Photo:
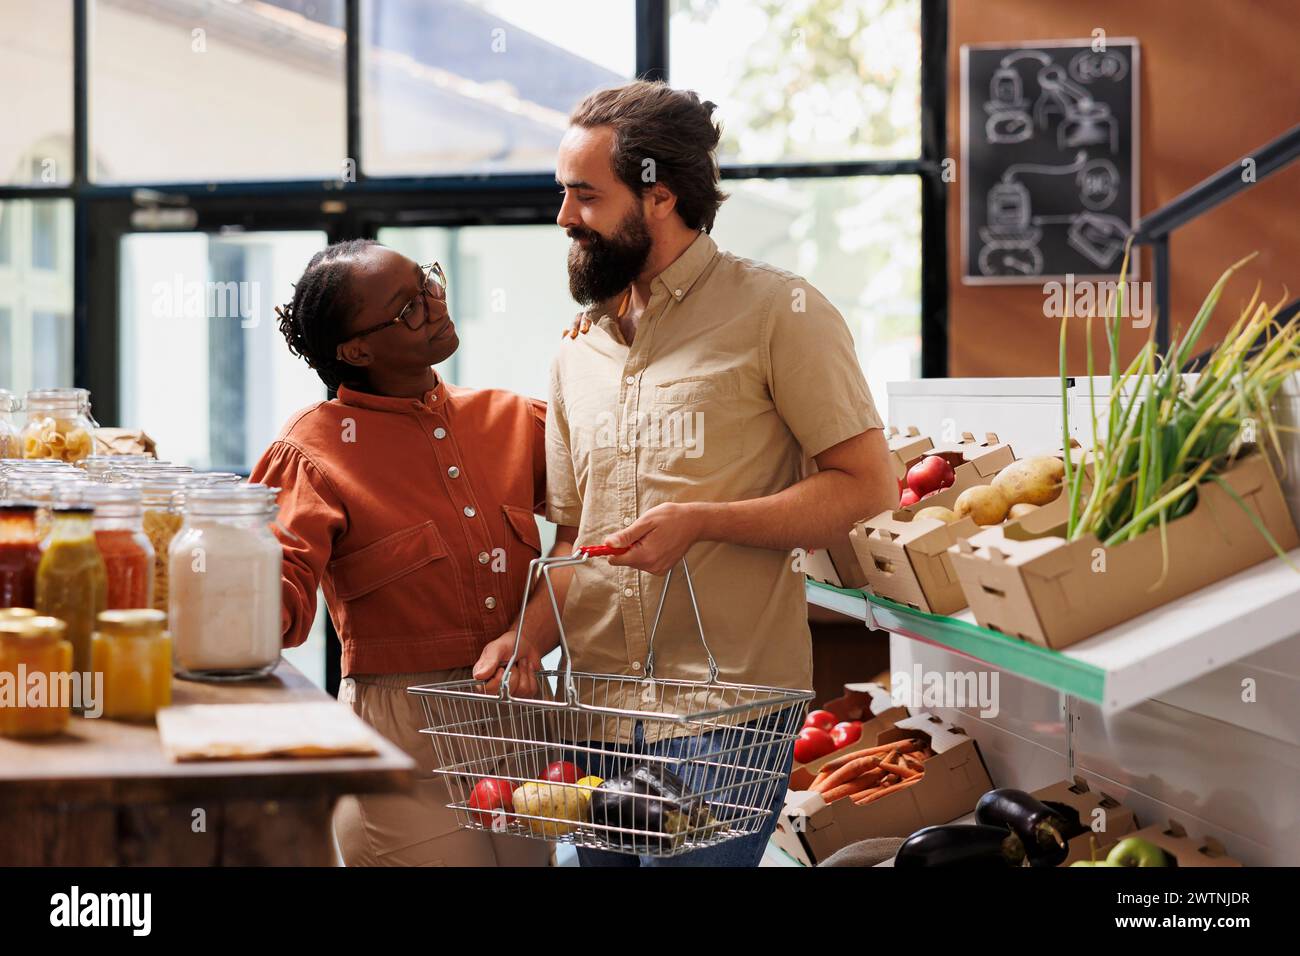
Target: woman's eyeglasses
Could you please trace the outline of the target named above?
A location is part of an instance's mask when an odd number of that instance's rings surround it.
[[[349,340],[361,338],[397,324],[403,324],[414,332],[428,323],[429,313],[428,298],[446,299],[447,279],[440,263],[434,262],[420,268],[424,278],[420,293],[406,304],[398,315],[384,322],[367,328],[349,337]]]

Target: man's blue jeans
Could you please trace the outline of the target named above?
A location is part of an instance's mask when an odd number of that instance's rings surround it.
[[[725,841],[721,844],[667,858],[620,853],[577,847],[579,864],[584,867],[691,867],[696,866],[753,867],[758,865],[777,822],[786,792],[788,776],[792,765],[792,749],[787,746],[781,766],[775,766],[779,746],[768,749],[772,761],[758,769],[777,769],[785,778],[772,785],[772,798],[768,818],[757,832]],[[608,779],[633,768],[636,755],[665,756],[677,761],[704,756],[736,744],[736,732],[718,731],[694,737],[669,738],[649,744],[645,743],[642,721],[635,724],[634,743],[629,747],[597,742],[587,745],[603,749],[603,753],[576,752],[574,760],[584,772]],[[707,792],[722,784],[715,781],[717,768],[705,770],[698,764],[690,765],[689,771],[683,763],[669,763],[667,768],[682,777],[693,792]],[[721,795],[728,802],[746,803],[744,777],[733,777],[734,785]],[[788,722],[788,712],[782,711],[761,721],[774,728]],[[755,755],[762,755],[764,751],[760,746]],[[725,759],[736,760],[735,753]]]

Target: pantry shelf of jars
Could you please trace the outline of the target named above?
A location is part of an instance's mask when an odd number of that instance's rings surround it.
[[[142,453],[100,454],[87,390],[47,388],[19,398],[0,389],[0,864],[229,863],[329,863],[329,817],[335,798],[345,793],[386,791],[410,786],[410,759],[372,731],[353,757],[318,760],[249,752],[255,759],[195,762],[166,752],[156,726],[159,711],[200,707],[207,722],[238,712],[238,705],[275,703],[323,704],[342,709],[281,659],[281,548],[272,531],[278,491],[229,473],[201,472]]]

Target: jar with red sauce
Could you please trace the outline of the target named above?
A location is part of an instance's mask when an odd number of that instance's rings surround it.
[[[143,508],[141,487],[133,484],[116,483],[112,484],[93,484],[85,488],[82,495],[83,503],[94,508],[93,528],[96,545],[104,562],[107,587],[105,609],[134,609],[151,607],[153,600],[155,554],[149,539],[143,531]]]
[[[0,607],[34,607],[36,572],[42,555],[36,523],[36,506],[14,503],[0,505]]]

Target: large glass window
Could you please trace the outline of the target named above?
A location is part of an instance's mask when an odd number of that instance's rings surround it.
[[[730,181],[724,184],[730,195],[718,215],[713,235],[721,247],[743,256],[773,263],[806,278],[842,312],[853,334],[859,358],[882,415],[887,413],[886,382],[920,375],[920,184],[915,176]]]
[[[329,0],[234,3],[191,0],[143,3],[132,0],[91,0],[91,144],[95,181],[107,183],[320,178],[343,179],[346,172],[343,0]]]
[[[19,200],[0,203],[0,312],[7,316],[8,335],[4,348],[0,349],[0,386],[21,394],[30,388],[72,386],[73,342],[71,319],[73,308],[72,267],[72,200]]]
[[[920,0],[672,0],[669,37],[671,80],[675,86],[693,89],[718,105],[725,132],[720,151],[722,162],[759,163],[916,157],[920,151]],[[727,55],[718,55],[719,38],[725,38]]]
[[[292,412],[325,397],[325,388],[313,371],[289,353],[275,320],[274,306],[292,299],[292,288],[310,257],[326,243],[320,232],[256,233],[220,235],[189,233],[126,236],[121,245],[120,404],[122,421],[142,428],[157,442],[158,456],[195,467],[246,471],[269,445]]]
[[[4,99],[3,121],[0,125],[0,184],[59,185],[72,179],[71,150],[73,118],[72,3],[67,0],[5,0],[0,5],[0,86]]]
[[[362,10],[364,44],[362,113],[364,169],[368,175],[425,175],[466,172],[549,171],[570,110],[590,91],[631,79],[635,70],[635,0],[548,0],[364,0]]]

